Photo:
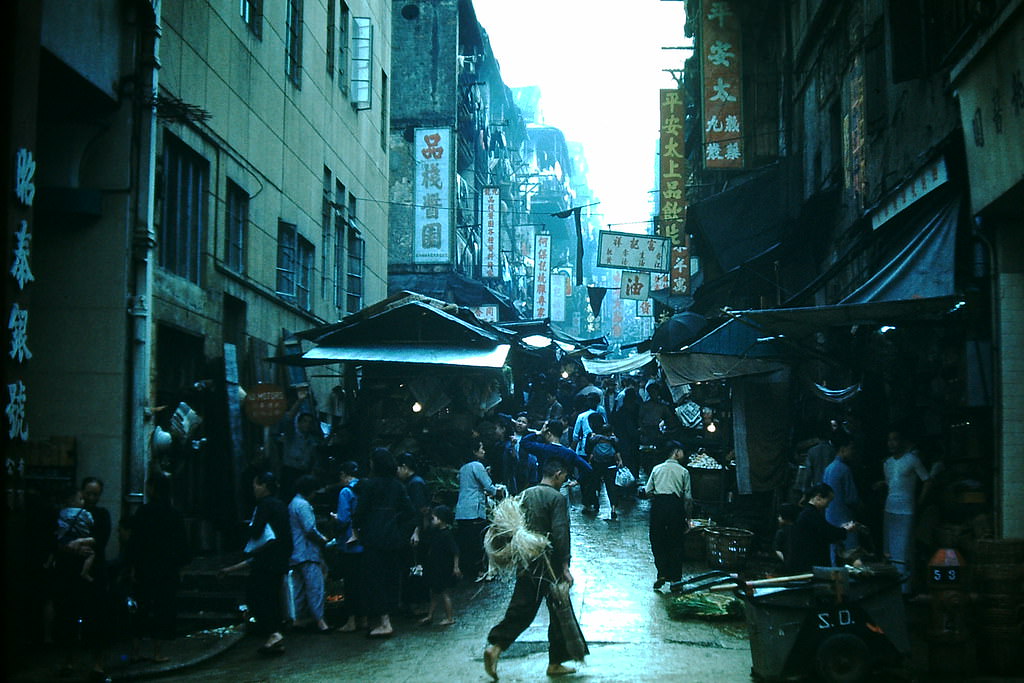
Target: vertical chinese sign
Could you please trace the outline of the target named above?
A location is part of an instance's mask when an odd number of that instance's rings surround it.
[[[549,234],[538,234],[535,238],[534,254],[535,258],[534,265],[533,317],[538,319],[547,318],[550,314],[550,298],[549,294],[550,284],[550,256],[551,238]]]
[[[740,169],[744,168],[742,114],[741,29],[739,19],[735,12],[735,2],[727,0],[702,0],[701,5],[700,36],[702,87],[703,156],[706,169]]]
[[[28,329],[29,313],[25,291],[26,285],[34,280],[30,262],[31,244],[31,212],[35,191],[34,181],[36,166],[31,150],[23,148],[17,150],[14,169],[16,206],[25,217],[18,219],[14,239],[13,258],[9,272],[17,289],[12,301],[8,317],[9,344],[8,355],[17,367],[13,373],[8,373],[6,412],[8,427],[7,435],[10,440],[28,440],[29,431],[26,413],[27,387],[20,377],[23,366],[33,356],[28,346]],[[8,475],[12,473],[10,460],[7,464]]]
[[[685,113],[682,89],[674,90],[661,90],[660,95],[661,129],[660,138],[660,216],[658,233],[671,241],[674,265],[677,250],[689,253],[689,237],[685,229],[687,201],[686,194],[686,180],[687,176],[683,124]],[[658,282],[651,286],[656,290],[670,287],[672,294],[689,290],[689,267],[682,271],[672,269],[669,283]]]
[[[549,301],[550,317],[552,322],[564,322],[566,310],[566,290],[570,287],[568,274],[553,271],[550,275]]]
[[[500,241],[500,192],[498,187],[483,187],[481,191],[482,213],[482,236],[483,240],[482,263],[482,278],[499,278],[501,273],[499,257]]]
[[[415,146],[415,208],[413,262],[419,264],[449,263],[451,259],[451,154],[451,132],[449,128],[418,128],[415,132],[414,142]]]

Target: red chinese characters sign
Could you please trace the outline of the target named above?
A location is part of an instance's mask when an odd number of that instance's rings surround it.
[[[499,251],[500,247],[500,196],[498,187],[483,187],[481,191],[482,211],[482,235],[483,241],[482,264],[482,277],[492,279],[500,277]]]
[[[284,391],[279,385],[261,383],[250,389],[245,398],[244,411],[249,420],[257,424],[265,426],[272,426],[281,420],[287,411],[287,404]]]
[[[735,10],[736,3],[728,0],[703,0],[701,4],[700,35],[702,85],[703,159],[707,169],[740,169],[744,167],[741,52],[741,25]]]
[[[538,234],[535,238],[535,244],[534,251],[535,259],[533,313],[534,318],[547,318],[550,314],[550,256],[551,238],[549,234]]]

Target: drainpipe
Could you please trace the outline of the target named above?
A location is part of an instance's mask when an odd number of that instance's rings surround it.
[[[140,0],[136,5],[138,13],[136,64],[136,89],[133,96],[135,134],[136,142],[132,153],[136,155],[133,205],[132,209],[131,290],[128,301],[130,357],[128,423],[129,448],[124,470],[125,502],[131,504],[143,503],[147,469],[150,453],[151,414],[150,403],[150,380],[152,356],[152,310],[153,262],[156,237],[154,226],[154,194],[157,132],[156,103],[158,84],[161,0]]]

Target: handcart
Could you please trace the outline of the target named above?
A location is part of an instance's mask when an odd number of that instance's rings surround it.
[[[789,586],[752,586],[739,582],[733,590],[743,600],[750,641],[753,678],[763,681],[803,679],[833,683],[846,683],[865,680],[880,667],[902,665],[909,654],[910,648],[899,576],[891,567],[869,568],[863,571],[842,567],[815,567],[810,577],[803,575]]]

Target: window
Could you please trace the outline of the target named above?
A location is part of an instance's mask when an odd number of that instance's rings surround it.
[[[348,254],[347,289],[347,313],[355,313],[362,308],[363,295],[364,263],[364,242],[358,230],[354,224],[350,224],[348,230],[348,242],[347,246]]]
[[[372,53],[372,26],[370,17],[353,17],[352,22],[353,27],[352,40],[352,64],[351,93],[352,105],[358,110],[369,109],[371,105]]]
[[[387,149],[389,133],[388,93],[388,78],[386,73],[382,69],[381,74],[381,119],[380,123],[381,129],[381,148],[385,150]]]
[[[355,313],[361,309],[363,300],[364,260],[364,241],[361,236],[356,221],[356,197],[350,194],[348,205],[347,268],[346,278],[347,288],[347,313]]]
[[[249,194],[233,182],[228,179],[226,201],[225,254],[225,265],[233,271],[240,274],[245,272],[245,251],[249,212]]]
[[[327,0],[327,27],[326,50],[326,72],[329,79],[333,79],[334,75],[335,63],[336,35],[337,31],[336,20],[336,4],[335,0]]]
[[[287,54],[287,77],[296,87],[301,87],[302,54],[303,6],[303,0],[288,0],[286,48]]]
[[[277,282],[276,290],[278,295],[305,310],[311,310],[311,286],[313,267],[314,249],[311,243],[299,235],[295,225],[280,221],[278,231]]]
[[[350,34],[350,13],[347,4],[342,0],[339,3],[337,34],[337,46],[338,54],[337,58],[338,80],[338,86],[342,93],[348,93],[348,87],[349,67],[348,62],[350,54],[349,46]]]
[[[202,246],[205,234],[207,184],[209,163],[177,139],[167,134],[165,139],[163,165],[164,178],[162,219],[159,231],[159,266],[196,284],[201,284],[201,262]]]
[[[329,300],[330,292],[330,278],[329,257],[331,253],[330,246],[334,228],[333,224],[334,210],[331,199],[332,181],[332,173],[325,165],[323,172],[322,205],[321,221],[322,233],[321,256],[321,296],[324,301]]]
[[[263,0],[239,0],[240,4],[240,15],[252,34],[257,38],[262,38],[262,8]]]
[[[346,304],[346,279],[345,275],[346,257],[345,253],[347,229],[348,223],[345,209],[346,187],[341,183],[336,181],[333,206],[335,221],[335,228],[334,232],[335,240],[334,248],[335,252],[335,305],[338,309],[345,310]]]

